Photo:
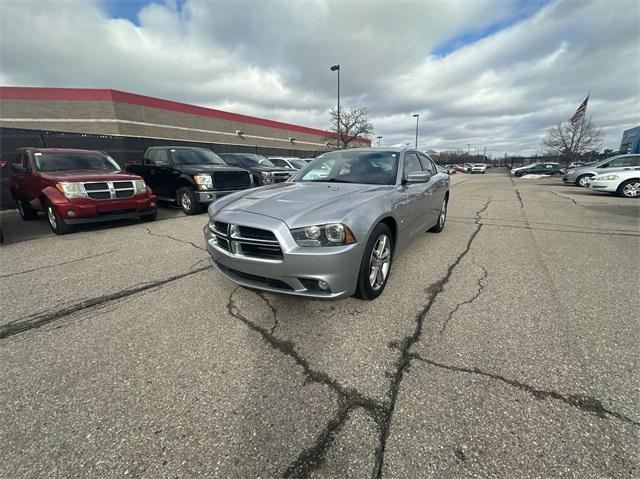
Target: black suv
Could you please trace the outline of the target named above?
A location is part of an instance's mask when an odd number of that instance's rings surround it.
[[[285,182],[291,175],[293,171],[281,167],[277,167],[269,160],[263,156],[249,153],[221,153],[220,156],[227,164],[231,166],[243,168],[251,172],[255,184],[261,186],[274,183]]]
[[[245,169],[230,167],[218,156],[210,150],[202,148],[175,146],[153,147],[148,148],[141,163],[128,164],[126,170],[141,176],[157,196],[161,200],[177,203],[182,209],[185,214],[190,215],[200,213],[204,206],[214,201],[216,197],[253,187],[252,176]]]

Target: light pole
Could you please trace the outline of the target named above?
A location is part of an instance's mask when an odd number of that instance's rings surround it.
[[[414,114],[413,117],[416,118],[416,125],[415,144],[415,148],[417,151],[418,145],[418,130],[419,114]]]
[[[469,156],[470,150],[470,144],[468,144],[467,156]]]
[[[381,138],[382,140],[383,136],[377,136],[378,143],[378,147],[382,146],[381,145]]]
[[[340,64],[329,67],[331,71],[337,71],[337,125],[338,145],[338,149],[341,149],[341,144],[340,125],[341,121],[340,112]]]

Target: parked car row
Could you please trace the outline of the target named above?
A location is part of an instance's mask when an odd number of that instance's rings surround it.
[[[158,201],[165,201],[177,205],[188,215],[200,213],[209,204],[222,196],[254,187],[283,182],[307,163],[297,158],[274,158],[279,166],[261,155],[242,153],[226,153],[219,156],[210,150],[202,148],[178,146],[149,147],[140,162],[127,164],[124,170],[104,152],[88,150],[45,148],[22,148],[4,155],[1,160],[11,167],[11,194],[23,219],[30,220],[37,218],[39,212],[44,212],[53,231],[58,234],[68,233],[76,224],[124,219],[139,219],[151,221],[156,218]]]
[[[595,162],[583,164],[573,163],[565,172],[558,163],[537,163],[510,170],[513,176],[519,177],[529,174],[541,174],[555,176],[561,175],[564,183],[582,187],[589,188],[593,191],[599,191],[606,192],[629,198],[640,198],[640,155],[636,154],[619,155]]]

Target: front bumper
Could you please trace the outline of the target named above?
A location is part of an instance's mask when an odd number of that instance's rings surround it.
[[[563,174],[562,181],[565,182],[570,183],[574,183],[576,180],[576,174],[574,173],[568,173],[564,175]]]
[[[615,182],[617,181],[597,181],[591,180],[588,185],[588,189],[589,188],[595,191],[601,191],[606,192],[615,193],[621,181]]]
[[[202,204],[208,204],[213,202],[217,199],[226,195],[249,189],[250,188],[244,188],[246,189],[215,191],[217,190],[194,190],[194,193],[198,202]]]
[[[124,199],[103,200],[81,199],[68,199],[61,195],[49,199],[59,215],[65,223],[70,225],[127,219],[138,219],[144,216],[151,215],[157,211],[157,200],[155,195],[146,194]]]
[[[237,218],[223,215],[217,216],[215,220],[268,230],[274,233],[282,251],[282,259],[270,259],[250,257],[239,254],[233,254],[216,244],[215,236],[206,225],[204,231],[206,248],[211,258],[211,264],[221,275],[242,286],[268,291],[321,299],[338,299],[352,296],[355,291],[364,246],[360,243],[345,246],[313,247],[300,247],[295,242],[286,224],[277,219],[247,212],[237,212]],[[327,283],[328,289],[323,290],[316,286],[320,280]]]

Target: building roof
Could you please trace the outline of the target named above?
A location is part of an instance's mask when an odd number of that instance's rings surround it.
[[[168,100],[110,89],[68,88],[14,87],[0,87],[0,100],[54,101],[108,101],[148,107],[224,120],[237,122],[284,130],[291,132],[297,132],[324,137],[335,135],[328,131],[235,113]],[[364,138],[358,139],[370,145],[371,141]]]

